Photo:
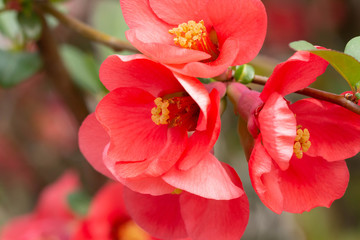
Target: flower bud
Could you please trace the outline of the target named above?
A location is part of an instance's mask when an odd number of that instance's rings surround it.
[[[255,72],[254,68],[250,65],[246,64],[239,66],[236,67],[234,77],[236,81],[244,84],[248,84],[251,83],[255,76]]]

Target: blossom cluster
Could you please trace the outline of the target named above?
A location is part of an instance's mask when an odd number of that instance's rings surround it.
[[[101,64],[100,79],[109,92],[98,104],[95,112],[88,116],[79,130],[79,146],[84,156],[95,169],[124,186],[124,202],[131,218],[151,235],[161,239],[178,239],[209,240],[216,239],[233,240],[240,239],[246,228],[249,216],[249,203],[239,177],[231,166],[218,160],[214,155],[213,149],[220,132],[221,99],[227,94],[235,105],[236,112],[247,122],[248,129],[255,141],[248,164],[252,184],[261,201],[270,209],[279,214],[284,211],[295,213],[300,213],[318,206],[330,206],[333,201],[343,196],[350,178],[345,159],[359,153],[360,116],[342,107],[328,102],[310,98],[291,103],[283,97],[313,83],[327,68],[328,62],[310,52],[298,51],[290,58],[276,67],[261,93],[251,90],[243,84],[232,81],[224,81],[211,85],[203,84],[198,78],[232,79],[232,66],[246,64],[257,55],[265,38],[267,21],[264,6],[260,0],[194,0],[190,1],[120,0],[124,18],[130,29],[126,33],[127,39],[143,54],[110,56]]]

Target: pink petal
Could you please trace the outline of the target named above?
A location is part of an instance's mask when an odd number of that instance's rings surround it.
[[[261,142],[261,135],[259,135],[256,141],[249,160],[249,173],[252,184],[255,191],[259,197],[262,202],[270,209],[275,212],[279,214],[283,211],[283,201],[284,201],[280,187],[280,180],[278,177],[278,172],[281,171],[273,162],[271,158],[263,146]]]
[[[150,7],[149,2],[148,0],[134,0],[128,1],[124,0],[120,0],[120,2],[122,13],[127,24],[130,28],[133,28],[141,26],[149,26],[147,25],[153,26],[160,27],[158,26],[164,25],[168,25],[160,19],[155,15],[153,11]]]
[[[221,1],[215,0],[209,0],[207,10],[211,21],[219,39],[220,47],[227,39],[231,38],[237,41],[237,45],[232,47],[232,54],[236,56],[235,60],[229,65],[241,65],[250,61],[256,56],[261,48],[265,38],[267,23],[267,18],[265,9],[261,1],[257,0],[225,0]]]
[[[290,106],[291,110],[296,114],[297,123],[303,127],[308,129],[310,133],[311,146],[306,154],[315,157],[320,156],[329,161],[334,161],[346,159],[356,155],[360,150],[360,116],[340,106],[330,103],[313,99],[306,99],[298,101]]]
[[[126,36],[129,41],[140,51],[147,56],[156,61],[166,64],[181,64],[190,62],[194,62],[208,59],[210,56],[209,54],[204,52],[195,50],[182,48],[174,45],[173,38],[165,29],[156,29],[157,33],[152,29],[137,28],[126,31]]]
[[[225,200],[237,198],[243,195],[244,191],[240,188],[234,184],[229,175],[218,160],[210,153],[209,153],[203,157],[203,158],[197,165],[188,170],[184,171],[174,168],[164,175],[163,178],[166,182],[175,187],[186,191],[199,196],[206,198],[218,200]]]
[[[139,87],[155,96],[164,95],[170,93],[183,91],[183,89],[170,70],[158,63],[153,62],[142,55],[132,55],[128,56],[116,55],[111,55],[102,64],[100,68],[100,74],[99,72],[100,79],[107,89],[111,91],[120,87]]]
[[[208,78],[217,76],[221,74],[226,71],[229,66],[233,65],[236,56],[234,53],[234,49],[239,49],[239,42],[235,39],[229,37],[220,48],[220,54],[216,60],[208,63],[196,62],[201,60],[200,59],[195,61],[188,61],[184,64],[176,64],[166,63],[169,68],[173,71],[185,75],[189,76],[198,77]],[[201,51],[196,51],[199,52]]]
[[[199,1],[189,0],[184,0],[180,1],[176,0],[163,1],[149,0],[150,5],[155,14],[164,21],[170,24],[174,25],[178,25],[185,22],[187,23],[189,20],[193,20],[197,22],[201,20],[208,22],[207,12],[205,11],[208,0]]]
[[[328,64],[328,62],[317,56],[308,52],[299,51],[286,61],[277,65],[272,74],[268,80],[260,96],[264,102],[267,100],[273,92],[276,92],[283,96],[295,92],[308,86],[315,81],[317,77],[324,73]]]
[[[179,195],[175,194],[168,194],[160,196],[154,196],[137,193],[125,188],[124,191],[124,200],[130,215],[137,224],[148,232],[153,236],[163,239],[169,239],[184,238],[188,236],[185,228],[184,222],[181,215],[179,201]]]
[[[79,147],[82,153],[90,164],[98,171],[108,177],[113,178],[112,174],[110,172],[104,164],[103,157],[105,146],[109,143],[110,139],[108,135],[102,126],[96,118],[95,113],[92,113],[85,119],[81,126],[79,130]],[[93,140],[96,139],[96,141]]]
[[[291,159],[289,168],[285,171],[281,171],[271,160],[269,156],[266,157],[266,153],[263,149],[255,152],[249,163],[250,175],[254,187],[264,204],[277,213],[284,211],[295,213],[300,213],[311,210],[312,208],[320,206],[330,207],[333,201],[342,197],[347,187],[349,179],[349,173],[345,161],[329,162],[320,157],[310,157],[306,155],[301,159],[294,157]],[[267,199],[275,199],[281,197],[283,200],[283,206],[275,201],[267,201]],[[264,181],[264,174],[271,175],[271,181]],[[263,184],[259,190],[257,186],[260,181]],[[265,160],[267,167],[263,168]],[[280,188],[281,194],[279,192],[278,186]],[[258,172],[260,168],[262,172]],[[252,172],[257,170],[257,173]],[[274,191],[274,186],[277,186]]]
[[[259,114],[258,119],[260,127],[260,131],[262,135],[263,139],[263,144],[266,150],[269,154],[279,166],[282,170],[286,170],[288,168],[290,159],[293,154],[293,149],[294,141],[296,134],[296,122],[294,114],[289,108],[286,102],[282,96],[275,92],[270,96],[262,109]]]
[[[186,148],[182,157],[179,161],[178,167],[182,170],[187,170],[191,168],[200,162],[208,153],[213,147],[220,133],[220,125],[221,125],[219,113],[219,98],[218,94],[215,89],[210,95],[211,103],[210,108],[207,115],[208,116],[206,125],[206,129],[202,131],[198,129],[192,134],[188,140],[187,148]]]
[[[68,196],[79,188],[79,181],[78,177],[75,173],[71,171],[67,171],[54,183],[51,185],[46,187],[42,192],[37,204],[36,213],[37,217],[68,218],[73,218],[73,213],[68,204]]]
[[[183,193],[180,197],[181,212],[185,223],[186,228],[191,239],[206,240],[216,240],[221,239],[232,240],[236,240],[240,239],[244,232],[248,222],[249,214],[249,204],[245,194],[238,198],[230,200],[213,200],[200,197],[195,195]]]

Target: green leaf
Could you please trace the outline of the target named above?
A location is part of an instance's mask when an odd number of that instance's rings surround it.
[[[42,63],[40,58],[38,54],[34,53],[22,52],[18,52],[6,51],[0,50],[0,86],[8,88],[13,86],[25,80],[30,77],[34,74],[42,67]]]
[[[304,41],[297,41],[299,42],[294,42],[290,44],[292,48],[298,51],[308,51],[319,56],[329,62],[333,66],[336,71],[342,75],[344,79],[348,82],[353,91],[355,91],[359,88],[360,84],[360,63],[357,59],[352,56],[348,54],[333,50],[327,49],[309,49],[311,44]],[[350,44],[348,51],[354,47],[353,44],[356,45],[358,40],[355,39],[353,43]]]
[[[333,50],[312,50],[314,51],[310,51],[310,52],[319,56],[327,61],[333,66],[336,71],[342,75],[344,79],[348,82],[353,91],[356,91],[360,84],[360,62],[354,58],[354,57],[344,53]]]
[[[316,50],[315,46],[308,42],[303,40],[299,40],[301,41],[295,41],[289,44],[290,47],[295,50],[298,51],[305,50],[303,51],[310,50]]]
[[[75,82],[82,88],[93,93],[97,93],[104,88],[99,80],[98,74],[99,66],[96,62],[93,56],[84,52],[77,48],[70,45],[62,45],[60,48],[60,52],[63,59],[66,67],[70,73]]]
[[[71,209],[76,213],[83,216],[87,214],[91,200],[91,198],[88,194],[83,191],[79,190],[81,191],[72,192],[74,193],[69,194],[67,199],[68,201],[68,203]]]
[[[345,48],[344,53],[345,53],[352,56],[359,61],[360,61],[360,36],[359,36],[350,40],[347,44]]]
[[[41,20],[39,16],[32,12],[29,13],[25,12],[19,12],[17,17],[23,33],[26,40],[36,40],[40,37],[42,29],[41,22]]]

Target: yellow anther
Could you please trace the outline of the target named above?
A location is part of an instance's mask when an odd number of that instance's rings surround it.
[[[191,20],[186,23],[179,24],[178,27],[169,30],[169,33],[174,36],[173,40],[174,40],[175,45],[185,48],[190,49],[202,51],[209,53],[211,55],[211,59],[216,59],[219,53],[217,46],[218,45],[216,32],[212,30],[209,35],[205,26],[203,19],[197,23]],[[213,38],[215,42],[212,41]]]
[[[174,190],[171,194],[175,194],[178,195],[182,193],[182,190],[177,188],[175,189]]]
[[[300,159],[303,157],[303,153],[308,151],[311,145],[311,142],[309,141],[310,135],[310,133],[308,129],[307,128],[303,129],[300,129],[303,127],[300,125],[297,126],[297,130],[296,132],[297,134],[294,140],[294,145],[293,147],[295,156]]]
[[[312,142],[308,141],[306,142],[305,142],[301,144],[302,148],[303,153],[304,152],[307,152],[309,149],[311,145],[311,143]]]
[[[169,112],[168,108],[169,104],[168,100],[163,100],[163,99],[158,97],[158,98],[155,99],[154,102],[156,105],[156,107],[152,108],[151,112],[152,116],[151,117],[152,121],[158,125],[164,124],[168,124],[169,116]]]
[[[175,44],[185,48],[198,50],[197,41],[199,41],[206,37],[207,35],[206,29],[204,25],[204,21],[202,20],[198,23],[192,20],[191,20],[187,22],[189,23],[183,23],[181,24],[176,28],[169,30],[169,33],[174,35],[174,40]]]

